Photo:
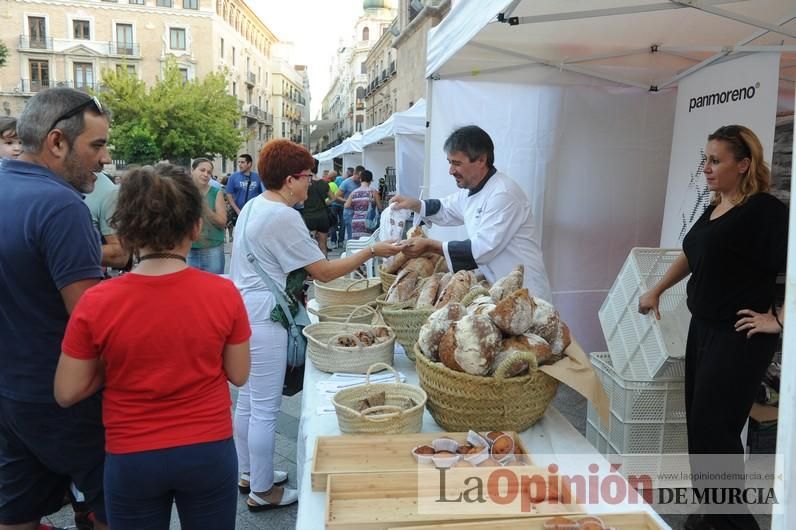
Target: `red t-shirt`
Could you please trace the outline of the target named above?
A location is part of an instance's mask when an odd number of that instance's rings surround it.
[[[84,293],[70,318],[62,345],[65,354],[78,359],[101,359],[105,366],[105,387],[103,395],[103,419],[106,429],[106,451],[117,454],[159,449],[222,440],[232,436],[230,392],[222,363],[222,352],[226,344],[240,344],[250,337],[251,331],[241,296],[232,282],[209,273],[189,268],[175,273],[159,276],[148,276],[132,273],[99,284]]]

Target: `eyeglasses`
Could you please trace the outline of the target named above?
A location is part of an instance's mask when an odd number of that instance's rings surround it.
[[[312,173],[301,173],[297,174],[291,174],[294,178],[298,178],[305,177],[309,179],[310,179],[314,176],[313,175]]]
[[[49,131],[55,129],[57,124],[62,121],[70,118],[78,114],[93,105],[95,111],[99,114],[103,114],[103,108],[100,102],[96,96],[91,96],[90,98],[57,118],[52,124]]]

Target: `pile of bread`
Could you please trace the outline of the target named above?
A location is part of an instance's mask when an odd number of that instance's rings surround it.
[[[391,338],[392,334],[388,327],[374,327],[373,328],[360,330],[349,334],[342,334],[337,337],[337,346],[349,348],[360,347],[366,347],[385,342]]]
[[[409,258],[401,252],[386,261],[383,267],[384,271],[391,274],[397,274],[396,278],[385,296],[385,302],[392,304],[401,303],[404,307],[425,308],[433,308],[442,291],[441,287],[448,283],[451,277],[451,273],[445,273],[447,265],[443,256],[431,254],[424,255],[414,258]],[[426,238],[425,234],[420,227],[414,227],[408,234],[409,238]]]
[[[419,332],[418,345],[423,354],[434,361],[440,361],[448,368],[473,375],[488,376],[495,374],[496,368],[511,358],[519,358],[504,370],[507,377],[522,375],[542,364],[551,364],[561,359],[571,341],[568,327],[562,322],[556,309],[547,301],[531,296],[527,289],[522,288],[524,269],[521,265],[487,289],[482,283],[474,282],[472,272],[460,271],[453,275],[435,306],[436,310],[431,314]],[[533,355],[516,355],[516,352],[527,352]]]

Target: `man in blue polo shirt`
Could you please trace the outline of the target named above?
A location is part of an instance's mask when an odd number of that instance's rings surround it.
[[[0,450],[0,528],[36,529],[41,517],[59,510],[71,481],[81,490],[94,512],[96,529],[106,529],[103,491],[104,435],[101,417],[101,400],[99,394],[66,410],[54,403],[53,380],[68,316],[84,292],[100,280],[100,240],[82,196],[93,191],[98,170],[111,161],[107,150],[108,114],[97,99],[82,92],[63,87],[39,92],[29,100],[16,126],[24,150],[18,159],[0,161],[0,181],[9,183],[0,196],[0,306]]]
[[[258,174],[251,169],[253,164],[251,155],[247,154],[242,154],[238,159],[238,163],[239,171],[231,175],[225,188],[226,198],[232,210],[232,224],[234,225],[241,210],[246,203],[264,191]]]

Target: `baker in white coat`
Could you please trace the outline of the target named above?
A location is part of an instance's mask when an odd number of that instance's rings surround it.
[[[407,208],[419,214],[423,219],[442,226],[465,226],[469,239],[461,241],[444,241],[414,238],[403,242],[403,253],[411,258],[430,252],[445,256],[450,271],[479,269],[489,282],[493,282],[509,273],[520,263],[525,267],[524,284],[533,296],[552,302],[549,282],[543,261],[542,252],[528,199],[517,183],[494,167],[494,145],[488,134],[478,126],[467,126],[455,130],[443,144],[450,167],[449,174],[453,176],[460,190],[444,198],[423,200],[402,196],[395,196],[391,202],[399,209]]]

